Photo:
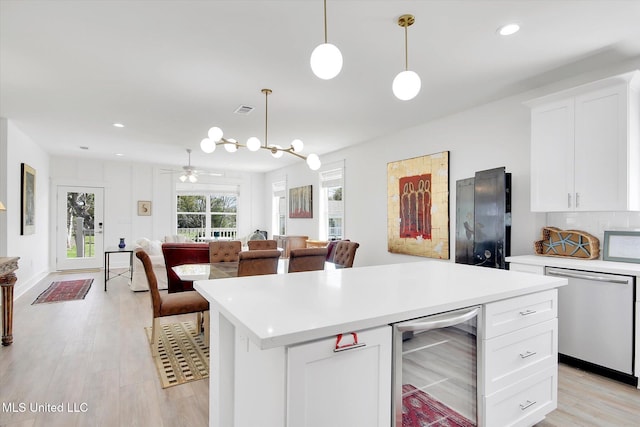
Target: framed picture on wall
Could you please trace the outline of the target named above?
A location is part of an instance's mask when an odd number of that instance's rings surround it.
[[[150,216],[151,214],[151,201],[138,201],[138,215],[141,216]]]
[[[21,235],[35,234],[35,207],[36,175],[36,170],[25,163],[21,163]]]
[[[387,187],[388,195],[387,206],[388,252],[442,259],[449,259],[449,151],[387,163]]]
[[[289,189],[289,218],[313,218],[312,193],[312,185],[298,187]]]

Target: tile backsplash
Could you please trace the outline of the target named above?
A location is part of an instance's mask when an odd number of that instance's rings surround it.
[[[604,242],[604,230],[640,230],[640,212],[569,212],[565,213],[546,213],[546,225],[553,226],[563,229],[573,229],[587,232],[600,239],[600,249],[602,254]]]

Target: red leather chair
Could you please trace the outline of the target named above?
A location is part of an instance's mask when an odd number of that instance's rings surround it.
[[[171,268],[178,265],[189,264],[209,263],[209,243],[163,243],[162,250],[165,260],[168,283],[168,292],[173,293],[193,290],[193,281],[182,281]]]

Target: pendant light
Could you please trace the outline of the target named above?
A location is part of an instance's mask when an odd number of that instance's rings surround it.
[[[313,153],[306,156],[300,154],[304,147],[303,142],[299,139],[294,139],[291,143],[289,148],[283,148],[282,146],[268,143],[268,97],[273,91],[266,88],[261,90],[265,97],[265,124],[264,143],[260,139],[254,136],[250,137],[245,144],[238,143],[235,139],[225,138],[222,130],[218,127],[211,127],[208,132],[208,138],[204,138],[201,142],[201,148],[203,152],[208,153],[215,151],[217,145],[223,145],[228,152],[235,152],[239,148],[244,147],[253,152],[263,149],[270,151],[274,158],[281,158],[285,152],[306,161],[308,167],[312,170],[318,170],[321,166],[321,162],[318,156]]]
[[[410,14],[406,14],[399,17],[398,21],[398,25],[404,28],[405,34],[405,70],[399,73],[393,80],[392,89],[395,96],[401,100],[411,100],[418,94],[421,88],[421,80],[417,73],[408,69],[408,53],[407,30],[409,26],[413,25],[415,21],[415,17]]]
[[[326,0],[324,0],[324,43],[317,46],[312,52],[310,60],[311,69],[316,76],[322,79],[327,80],[334,78],[340,73],[343,63],[342,55],[340,51],[335,45],[328,43],[327,38],[327,23]]]

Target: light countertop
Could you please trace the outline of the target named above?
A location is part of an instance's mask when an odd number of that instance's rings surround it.
[[[636,263],[605,261],[597,259],[592,260],[564,257],[559,257],[535,255],[524,255],[522,256],[512,256],[505,259],[507,262],[538,266],[547,266],[605,273],[636,276],[640,276],[640,264]]]
[[[226,318],[250,338],[261,349],[280,347],[352,331],[357,331],[414,318],[555,288],[566,284],[566,279],[463,265],[442,261],[428,260],[420,262],[335,270],[196,281],[193,286]]]

